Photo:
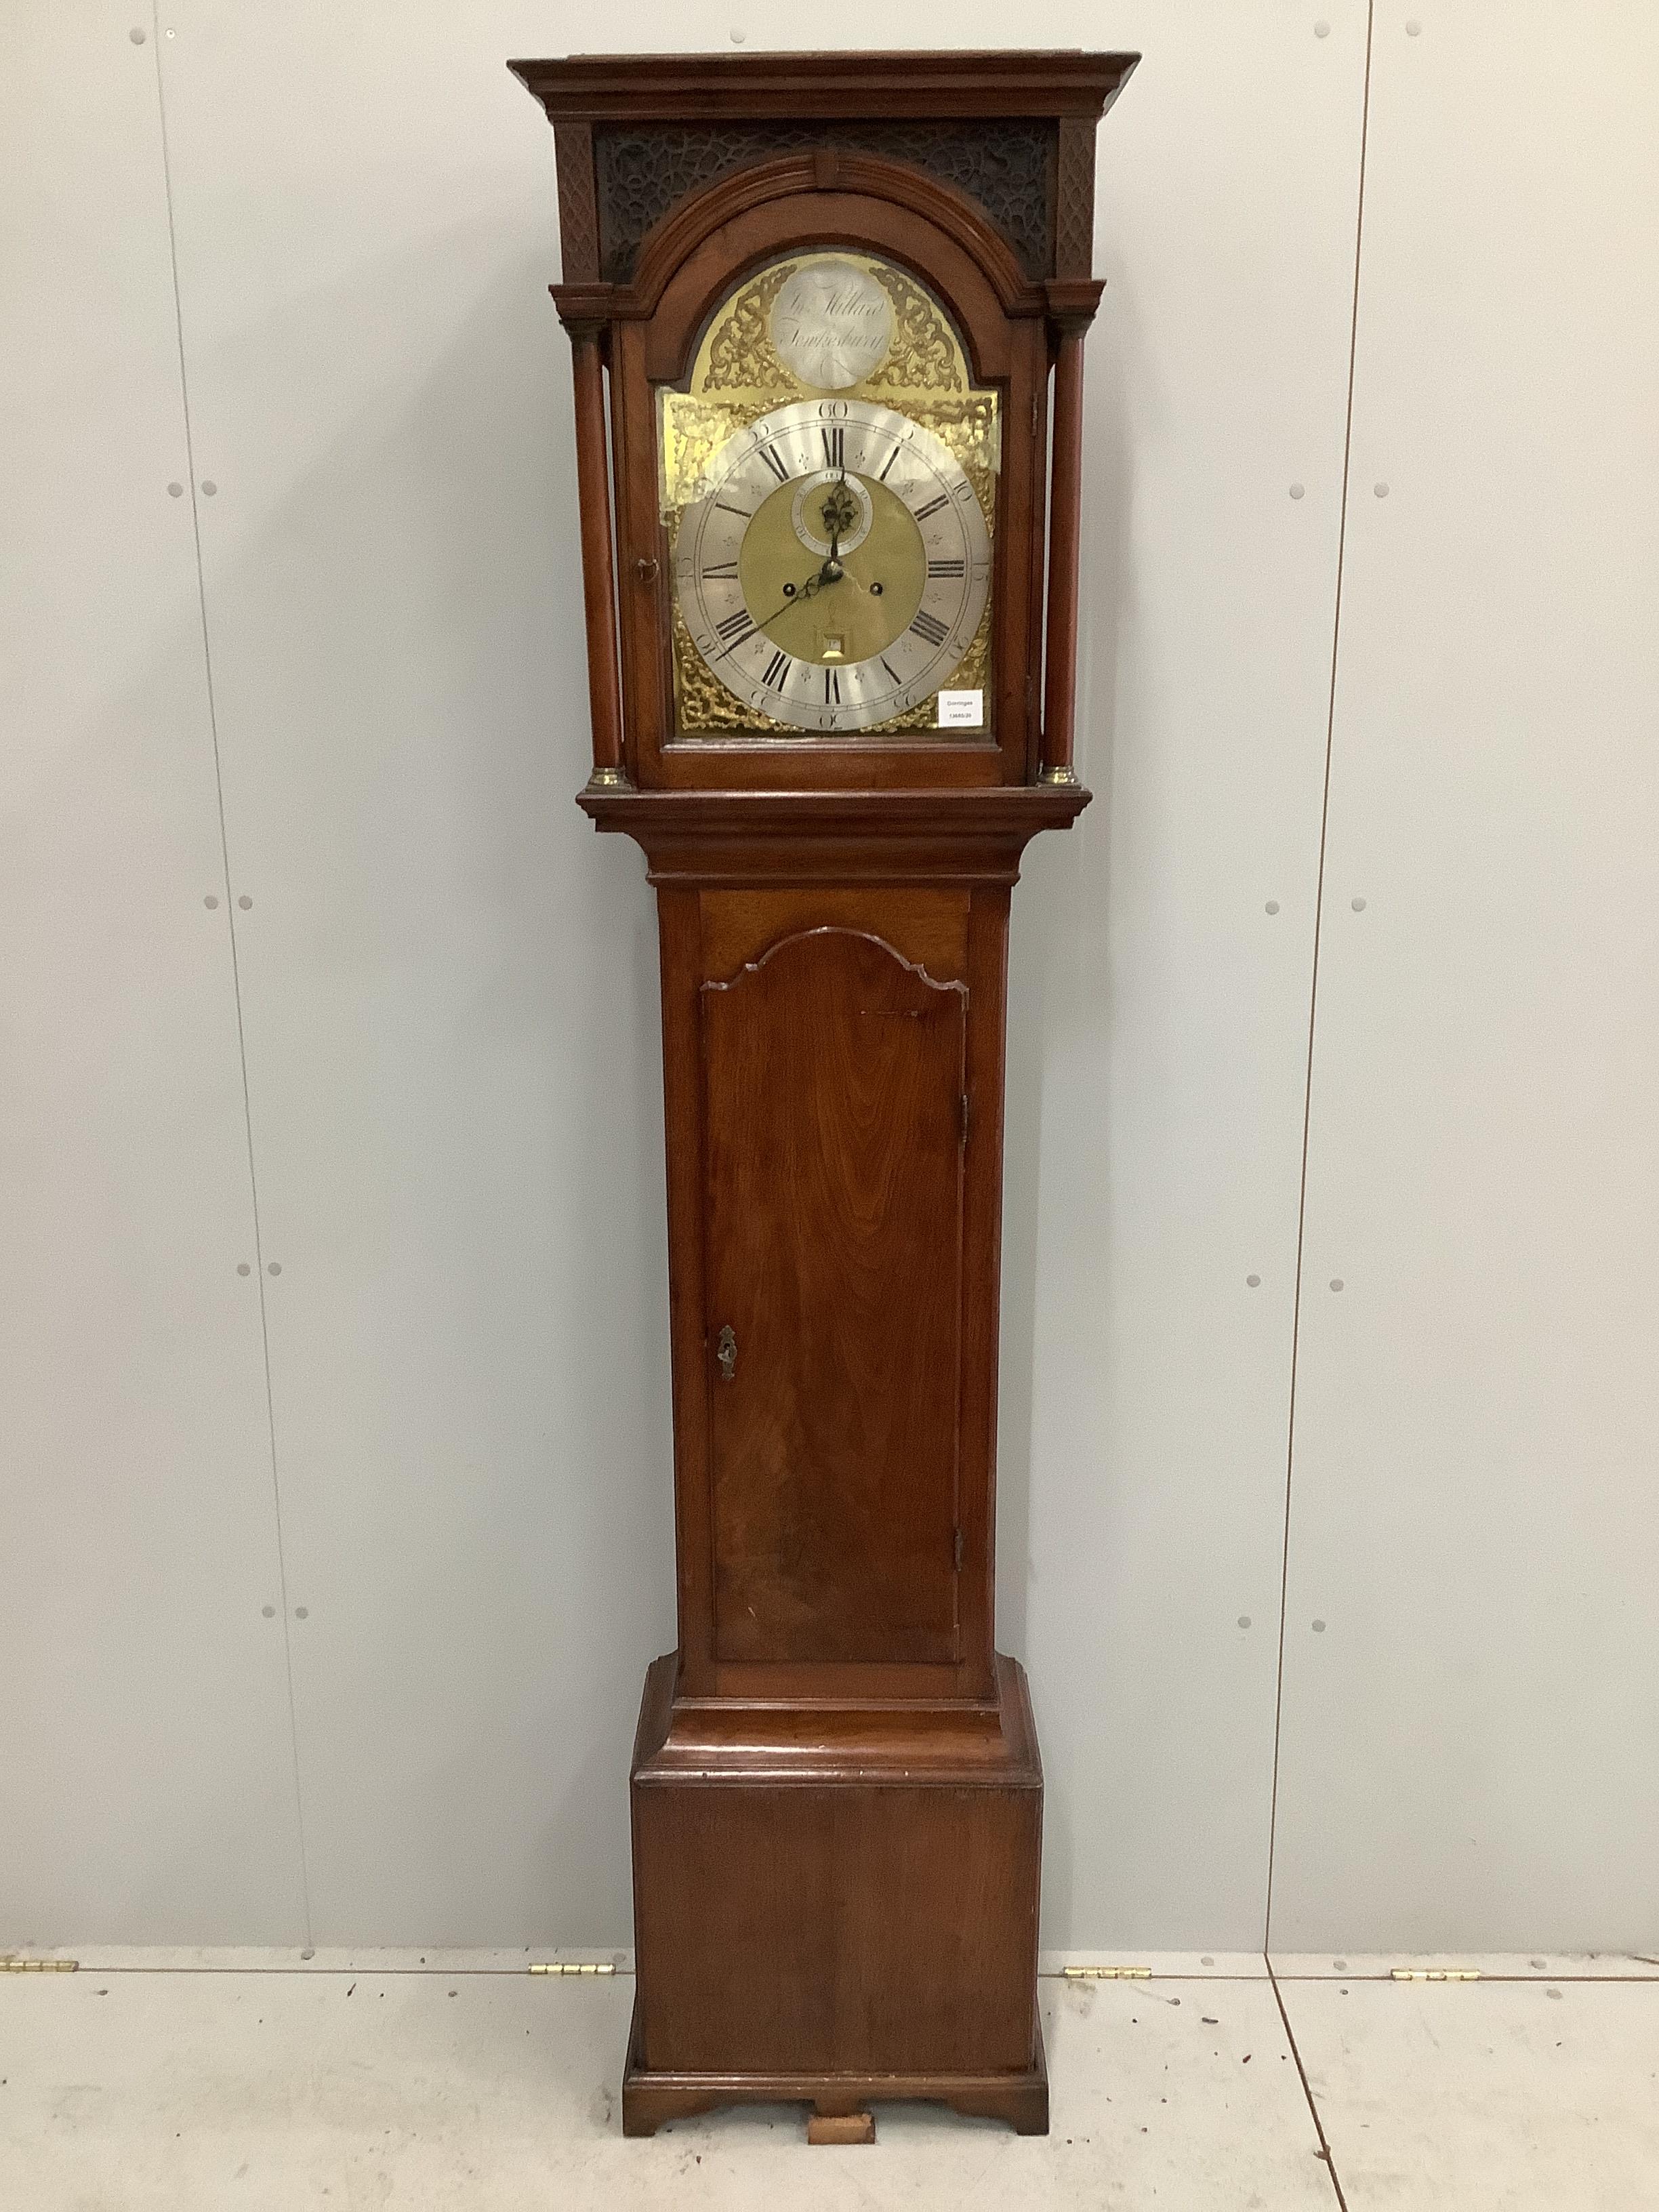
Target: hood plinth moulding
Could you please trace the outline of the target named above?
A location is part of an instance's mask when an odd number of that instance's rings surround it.
[[[606,56],[511,64],[553,124],[564,274],[552,295],[571,339],[593,773],[578,799],[599,830],[635,838],[657,896],[661,963],[679,1644],[648,1668],[630,1770],[637,1990],[622,2094],[626,2134],[728,2102],[800,2100],[839,2119],[878,2100],[927,2098],[1044,2133],[1048,2097],[1036,1991],[1042,1779],[1024,1673],[994,1642],[994,1492],[1006,950],[1010,896],[1030,836],[1070,825],[1090,801],[1073,764],[1084,340],[1103,290],[1092,274],[1095,131],[1138,57],[1076,52]]]

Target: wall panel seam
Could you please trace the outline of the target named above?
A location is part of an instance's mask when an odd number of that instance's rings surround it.
[[[187,471],[206,705],[212,756],[248,1170],[250,1205],[266,1411],[267,1435],[289,1729],[289,1740],[305,1945],[313,1944],[312,1920],[293,1666],[292,1612],[289,1605],[274,1408],[266,1284],[237,934],[202,544],[199,483],[196,471],[167,122],[159,0],[152,0],[151,27],[179,380],[180,404]]]
[[[1271,1946],[1289,1590],[1291,1540],[1297,1382],[1303,1298],[1310,1134],[1343,586],[1349,499],[1374,24],[1374,0],[1368,0],[1358,150],[1352,300],[1325,746],[1313,924],[1294,1274],[1274,1721],[1263,1949]]]

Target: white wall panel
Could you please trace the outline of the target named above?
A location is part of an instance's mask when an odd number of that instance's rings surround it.
[[[0,763],[0,1940],[295,1941],[304,1926],[286,1635],[316,1940],[611,1944],[628,1936],[625,1771],[645,1662],[672,1639],[665,1255],[653,902],[636,854],[571,805],[587,743],[567,348],[544,287],[557,271],[552,141],[507,57],[638,47],[936,42],[936,19],[851,0],[832,29],[796,10],[662,0],[603,22],[568,4],[14,9],[0,218],[8,225],[7,745]],[[1281,1944],[1651,1948],[1658,29],[1638,1],[1445,0],[1377,17],[1348,531],[1310,1154],[1273,1934]],[[1001,1639],[1030,1664],[1048,1777],[1046,1942],[1221,1951],[1261,1941],[1274,1775],[1276,1668],[1305,1083],[1358,209],[1364,0],[963,0],[947,28],[963,45],[1139,46],[1146,57],[1102,135],[1097,266],[1111,280],[1090,351],[1080,763],[1096,804],[1015,894],[1003,1328]],[[156,65],[166,99],[196,487],[188,488]],[[231,879],[223,878],[192,521],[199,522]]]
[[[568,804],[586,749],[566,356],[542,289],[555,266],[550,146],[542,118],[500,67],[507,53],[619,41],[527,7],[359,16],[300,3],[252,11],[192,0],[162,47],[198,476],[207,590],[242,970],[270,1322],[314,1923],[325,1940],[618,1940],[627,1927],[622,1772],[641,1662],[672,1638],[655,979],[650,904],[629,848],[597,844]],[[1100,260],[1115,285],[1093,350],[1084,763],[1101,796],[1082,833],[1036,858],[1017,911],[1004,1453],[1004,1641],[1030,1650],[1049,1756],[1050,1937],[1254,1941],[1262,1914],[1297,1140],[1336,521],[1364,21],[1358,2],[1332,9],[1326,40],[1287,6],[1248,18],[1214,3],[1166,11],[1043,9],[1032,43],[1146,44],[1152,55],[1105,133]],[[627,44],[725,43],[726,23],[663,9],[629,15]],[[846,45],[892,42],[891,12],[868,8],[837,22]],[[966,45],[1006,39],[1002,14],[981,4],[952,24]],[[749,26],[755,44],[811,42],[817,27],[783,16]]]
[[[1374,65],[1348,542],[1316,1054],[1273,1939],[1293,1948],[1642,1948],[1659,1941],[1659,1689],[1656,1631],[1659,1181],[1653,1132],[1659,1069],[1655,842],[1659,840],[1659,16],[1644,4],[1485,6],[1425,0],[1417,37],[1379,17]]]
[[[1046,1922],[1053,1943],[1255,1945],[1264,1930],[1298,1180],[1322,763],[1328,716],[1364,71],[1364,8],[1302,9],[1212,4],[1078,9],[1044,22],[1042,41],[1142,47],[1146,56],[1102,131],[1096,262],[1109,285],[1090,345],[1079,768],[1097,797],[1077,830],[1034,849],[1014,911],[1002,1460],[1004,1627],[1028,1652],[1048,1780]]]
[[[571,802],[589,762],[567,343],[545,291],[558,270],[550,133],[504,60],[569,36],[571,20],[531,6],[348,10],[319,3],[247,8],[190,0],[164,59],[198,465],[219,489],[203,510],[206,589],[239,916],[255,1145],[265,1231],[274,1396],[295,1632],[298,1730],[317,1940],[448,1942],[627,1940],[626,1768],[645,1664],[674,1639],[654,906],[632,845],[598,839]]]
[[[5,14],[0,42],[0,193],[8,331],[0,402],[0,598],[6,632],[0,703],[0,1942],[301,1940],[301,1885],[256,1280],[235,1272],[253,1251],[247,1153],[191,522],[153,46],[130,39],[148,10],[89,5]]]

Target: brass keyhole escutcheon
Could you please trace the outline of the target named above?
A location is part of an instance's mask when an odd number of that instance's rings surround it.
[[[733,1329],[728,1323],[721,1328],[717,1340],[716,1352],[723,1381],[730,1382],[733,1380],[737,1358],[737,1341]]]

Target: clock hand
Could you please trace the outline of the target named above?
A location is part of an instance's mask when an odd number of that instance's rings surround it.
[[[844,465],[831,493],[820,507],[821,519],[830,533],[829,553],[822,575],[824,581],[837,580],[843,572],[839,559],[839,539],[855,522],[857,511],[847,489]]]
[[[820,512],[830,535],[829,555],[815,574],[810,577],[775,611],[755,626],[759,630],[769,630],[771,623],[823,588],[845,580],[847,574],[839,559],[839,538],[856,519],[856,511],[846,489],[844,466],[835,487]],[[739,639],[721,648],[716,659],[732,650]]]
[[[755,626],[764,631],[785,612],[800,605],[826,586],[842,580],[846,573],[838,564],[827,560],[817,573],[807,580],[797,592],[784,600],[781,606]],[[829,573],[833,566],[835,574]],[[730,647],[722,649],[729,651]]]

